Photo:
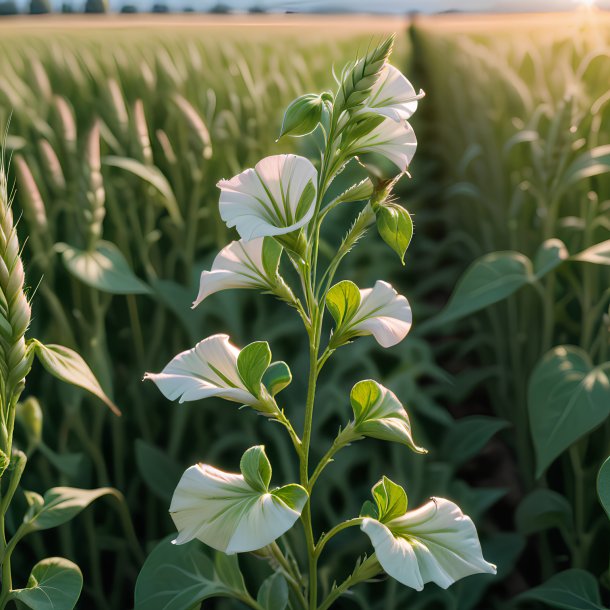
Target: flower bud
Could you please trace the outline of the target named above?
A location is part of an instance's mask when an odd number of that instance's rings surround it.
[[[378,206],[376,213],[377,228],[380,236],[399,256],[404,266],[404,256],[411,240],[413,233],[413,223],[408,211],[396,203],[390,202]]]
[[[288,107],[285,112],[281,129],[280,138],[285,135],[289,135],[297,137],[306,135],[312,132],[317,126],[321,119],[323,107],[322,97],[317,94],[305,94],[295,99]]]
[[[17,404],[17,410],[16,414],[17,418],[23,426],[27,436],[28,444],[28,451],[30,451],[38,445],[42,437],[42,431],[43,419],[42,410],[37,399],[33,397],[28,397],[24,402]]]

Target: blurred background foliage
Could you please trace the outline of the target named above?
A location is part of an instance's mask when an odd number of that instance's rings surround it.
[[[174,528],[166,511],[176,481],[186,466],[201,460],[230,470],[246,447],[266,443],[277,483],[295,479],[297,468],[284,435],[263,418],[210,398],[205,405],[171,405],[141,377],[145,371],[159,371],[175,354],[212,333],[227,332],[238,346],[267,338],[276,358],[288,361],[296,380],[284,393],[286,413],[299,424],[308,362],[299,321],[282,304],[241,291],[218,293],[192,312],[200,272],[233,236],[218,217],[216,181],[235,174],[269,154],[290,150],[316,158],[316,138],[276,142],[284,107],[297,95],[333,87],[329,62],[338,70],[371,42],[370,30],[312,26],[294,31],[233,28],[119,29],[3,32],[0,41],[0,130],[11,120],[7,145],[10,152],[29,284],[38,295],[33,324],[36,337],[79,349],[124,413],[119,419],[83,395],[39,376],[26,390],[40,402],[45,423],[41,437],[24,417],[21,445],[33,454],[25,486],[36,491],[59,484],[87,487],[116,486],[128,503],[88,508],[80,521],[30,540],[32,557],[14,557],[16,574],[36,557],[58,554],[79,562],[86,584],[79,608],[131,608],[134,583],[145,554]],[[498,608],[519,594],[520,608],[537,608],[549,578],[576,578],[600,603],[597,579],[607,595],[609,526],[594,494],[595,476],[608,452],[609,423],[598,420],[551,458],[531,441],[538,419],[555,415],[528,408],[537,363],[557,345],[581,347],[596,366],[608,360],[608,254],[578,261],[566,259],[610,238],[610,136],[607,105],[610,64],[607,32],[593,23],[553,28],[445,28],[416,22],[400,34],[392,62],[428,93],[413,122],[420,144],[410,179],[401,183],[401,200],[414,216],[416,231],[403,268],[389,249],[371,234],[347,262],[342,274],[365,288],[382,276],[408,297],[414,310],[415,328],[403,343],[388,352],[371,340],[359,341],[322,374],[312,452],[320,458],[349,414],[349,391],[355,381],[373,377],[396,392],[411,413],[416,441],[431,450],[426,458],[369,439],[366,450],[347,448],[320,480],[317,531],[358,512],[372,485],[383,473],[405,485],[413,506],[430,495],[453,498],[477,523],[487,558],[499,565],[498,577],[474,576],[445,592],[431,585],[418,595],[394,582],[367,585],[337,607],[469,610]],[[443,310],[459,279],[475,260],[498,250],[503,253],[492,277],[512,278],[511,289],[475,300],[466,278]],[[322,587],[367,550],[366,537],[346,532],[333,541],[335,566],[322,568]],[[323,236],[323,250],[331,254],[355,211],[346,206]],[[266,567],[247,556],[241,562],[248,579],[259,582]],[[288,539],[298,557],[301,533],[296,527]],[[476,290],[494,283],[479,270]],[[233,602],[216,601],[214,607],[229,608]]]

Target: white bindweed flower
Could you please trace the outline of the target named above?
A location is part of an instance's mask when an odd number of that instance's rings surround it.
[[[221,193],[219,206],[221,218],[231,227],[236,227],[242,239],[248,241],[259,237],[284,235],[299,229],[308,223],[314,212],[317,188],[317,171],[310,161],[303,157],[290,154],[268,156],[255,165],[255,169],[248,169],[229,180],[223,180],[218,183]]]
[[[364,517],[361,528],[370,538],[380,564],[387,573],[400,582],[419,591],[430,581],[445,589],[458,580],[472,574],[483,573],[496,574],[496,567],[484,559],[475,526],[470,518],[462,513],[457,504],[442,498],[434,498],[418,509],[406,512],[407,500],[404,490],[385,478],[372,489],[377,503],[376,516]]]
[[[145,379],[151,379],[169,400],[190,401],[216,396],[232,401],[253,406],[260,406],[260,400],[247,388],[238,371],[238,358],[241,351],[229,342],[229,337],[224,334],[216,334],[201,341],[193,348],[176,355],[159,374],[146,373]]]
[[[241,474],[227,473],[208,465],[198,464],[187,469],[180,480],[171,501],[170,514],[179,532],[174,544],[182,544],[196,538],[213,548],[228,554],[254,551],[267,546],[291,528],[298,518],[308,499],[307,491],[302,487],[293,483],[270,491],[271,467],[261,445],[247,450],[240,463]]]
[[[382,115],[396,121],[404,121],[410,118],[417,109],[418,102],[424,95],[423,91],[417,92],[407,78],[396,68],[387,63],[373,87],[364,107],[360,110],[358,114],[370,113]]]
[[[364,153],[373,153],[383,156],[393,163],[402,173],[406,172],[415,154],[417,147],[417,141],[414,131],[409,123],[403,120],[397,121],[390,118],[384,118],[377,126],[367,133],[358,137],[350,146],[350,153],[356,155]]]
[[[192,305],[195,307],[211,294],[223,290],[237,288],[249,288],[272,289],[276,282],[279,260],[281,253],[281,246],[271,238],[263,237],[246,242],[242,240],[232,242],[220,251],[214,260],[210,271],[202,271],[198,296]]]

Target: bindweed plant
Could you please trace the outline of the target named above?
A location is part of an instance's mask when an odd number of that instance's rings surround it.
[[[272,468],[263,445],[253,446],[242,455],[238,473],[227,473],[207,464],[195,464],[184,472],[173,494],[170,511],[179,536],[161,542],[145,562],[136,587],[136,608],[190,610],[212,596],[234,598],[252,608],[272,610],[294,608],[325,610],[355,586],[385,573],[418,591],[431,581],[446,589],[457,580],[475,573],[495,573],[495,567],[483,558],[475,526],[454,502],[436,497],[420,507],[409,511],[406,490],[385,476],[375,484],[361,511],[318,536],[313,530],[314,486],[340,449],[369,437],[402,444],[414,452],[426,453],[413,439],[409,416],[396,395],[375,380],[361,380],[351,390],[352,419],[345,423],[318,464],[310,461],[317,379],[336,351],[362,336],[371,335],[385,349],[402,342],[412,326],[412,312],[407,300],[381,279],[371,288],[360,289],[350,280],[334,281],[342,260],[375,222],[382,239],[403,258],[414,230],[409,213],[391,198],[395,182],[406,173],[418,143],[408,121],[422,96],[399,71],[388,63],[394,38],[389,38],[343,69],[335,92],[303,95],[288,105],[280,136],[304,136],[319,128],[323,138],[318,169],[306,158],[294,155],[272,155],[231,179],[220,181],[220,215],[228,227],[235,227],[241,238],[225,247],[215,259],[210,271],[203,271],[195,307],[217,291],[236,288],[256,289],[273,295],[290,305],[302,320],[308,338],[309,368],[302,432],[296,430],[290,408],[278,396],[293,380],[288,364],[274,361],[267,341],[256,341],[239,350],[227,335],[216,334],[179,354],[159,374],[146,374],[169,400],[192,401],[215,396],[243,405],[286,428],[299,462],[299,481],[272,487]],[[374,553],[357,560],[350,575],[321,599],[318,593],[319,563],[330,540],[345,529],[358,527],[369,537]],[[319,254],[321,229],[336,207],[359,202],[361,208],[327,265]],[[250,594],[234,554],[251,553],[268,561],[273,571],[254,597]],[[368,170],[369,176],[332,197],[331,187],[336,176],[355,158]],[[300,520],[303,530],[308,566],[300,565],[284,536]],[[324,320],[326,308],[335,324],[328,337]],[[212,562],[200,542],[217,551]]]
[[[110,494],[122,501],[120,493],[113,488],[83,489],[68,487],[53,487],[41,495],[33,491],[20,490],[20,482],[29,457],[42,442],[42,412],[38,401],[32,397],[20,402],[34,359],[38,359],[47,371],[62,381],[87,391],[101,399],[116,415],[120,412],[108,397],[84,360],[75,351],[60,345],[45,345],[34,338],[26,338],[31,316],[31,308],[25,288],[24,268],[20,257],[21,251],[12,212],[3,155],[0,155],[0,548],[1,576],[0,609],[16,604],[35,610],[54,608],[70,610],[76,606],[83,584],[83,578],[79,567],[68,559],[52,557],[41,560],[34,566],[28,580],[18,573],[14,581],[11,566],[11,558],[20,541],[29,534],[59,526],[69,521],[98,497]],[[14,441],[16,423],[21,427],[25,441],[20,449]]]

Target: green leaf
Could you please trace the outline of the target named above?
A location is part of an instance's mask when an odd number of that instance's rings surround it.
[[[56,527],[69,521],[95,500],[104,495],[113,495],[122,501],[122,497],[116,489],[108,487],[88,490],[68,487],[56,487],[48,490],[44,495],[44,503],[35,511],[27,514],[23,521],[29,531],[39,531]]]
[[[495,417],[483,416],[469,416],[456,420],[444,437],[441,447],[442,456],[455,468],[459,467],[480,452],[496,433],[510,426],[507,421]]]
[[[135,440],[135,447],[136,463],[139,471],[144,481],[151,490],[161,499],[169,502],[183,472],[183,468],[174,460],[158,448],[145,442],[141,439]]]
[[[61,253],[63,263],[71,274],[88,286],[110,294],[151,294],[151,288],[137,277],[130,268],[128,263],[122,253],[112,242],[100,241],[96,246],[95,250],[89,251],[81,250],[62,243],[57,248]]]
[[[289,385],[292,380],[292,375],[290,369],[286,363],[282,361],[272,363],[263,374],[262,382],[273,397]]]
[[[249,391],[257,397],[260,397],[261,389],[261,382],[264,374],[269,366],[272,357],[269,345],[266,341],[258,341],[250,344],[243,348],[240,352],[237,359],[237,366],[240,377]]]
[[[77,478],[84,457],[82,453],[57,453],[50,448],[43,442],[41,441],[38,447],[38,449],[41,453],[57,470],[71,479]]]
[[[300,485],[296,484],[288,484],[278,489],[272,490],[270,493],[274,496],[279,499],[291,509],[296,511],[301,512],[302,508],[308,499],[307,491]]]
[[[529,493],[521,502],[518,507],[515,515],[517,530],[527,536],[535,533],[553,528],[558,528],[565,532],[569,532],[573,525],[572,507],[565,497],[551,489],[538,489]]]
[[[50,374],[64,382],[83,389],[98,397],[117,415],[122,414],[118,408],[106,394],[90,368],[79,354],[64,346],[52,344],[45,345],[33,338],[36,355],[43,366]]]
[[[180,209],[170,184],[162,172],[155,166],[145,165],[134,159],[124,157],[108,156],[103,159],[104,164],[110,166],[122,169],[138,177],[147,182],[157,190],[162,196],[165,207],[168,213],[176,225],[182,226],[184,223]]]
[[[77,565],[66,559],[58,557],[51,557],[38,562],[33,568],[26,588],[14,590],[10,593],[10,599],[21,602],[33,610],[71,610],[75,607],[80,595],[83,584],[82,573]]]
[[[214,569],[216,574],[220,581],[226,584],[235,591],[247,592],[244,578],[239,566],[238,554],[228,555],[217,550],[214,554]]]
[[[386,244],[392,248],[398,255],[403,265],[404,263],[404,257],[413,235],[413,223],[409,212],[399,205],[394,203],[387,203],[376,209],[376,215],[377,227],[379,234]]]
[[[352,282],[348,280],[344,280],[331,287],[327,294],[326,301],[326,305],[335,321],[338,328],[353,317],[359,307],[361,300],[360,292],[357,286]]]
[[[610,456],[603,463],[599,471],[597,479],[597,491],[599,499],[609,519],[610,519]]]
[[[512,251],[489,253],[477,260],[468,268],[460,279],[446,307],[434,320],[434,324],[442,324],[460,319],[465,316],[485,308],[506,298],[513,294],[525,285],[534,280],[531,261],[525,255]]]
[[[281,573],[277,572],[266,579],[261,586],[258,593],[257,598],[258,603],[266,610],[285,610],[288,604],[289,593],[287,583],[284,577]]]
[[[610,414],[610,381],[602,367],[594,367],[587,353],[579,347],[569,346],[556,346],[544,356],[535,368],[529,380],[528,395],[528,410],[537,463],[536,476],[539,477],[553,461],[571,445],[603,422]]]
[[[323,106],[322,97],[318,94],[304,94],[291,102],[285,111],[280,134],[280,138],[285,135],[295,136],[295,137],[307,135],[315,129],[321,120]]]
[[[406,493],[402,487],[385,476],[372,488],[372,493],[377,509],[379,522],[388,522],[407,513],[408,501]]]
[[[597,244],[579,253],[572,257],[573,260],[605,265],[610,265],[610,240],[608,240]]]
[[[234,597],[243,596],[243,592],[232,589],[233,577],[228,582],[224,582],[208,556],[204,551],[204,546],[197,539],[182,545],[174,545],[171,541],[175,536],[170,536],[158,544],[146,560],[138,577],[135,590],[135,610],[191,610],[198,608],[202,601],[215,597]],[[222,575],[226,578],[226,565],[221,568]]]
[[[518,596],[517,600],[541,602],[554,610],[608,610],[601,603],[601,601],[597,579],[590,573],[584,570],[576,569],[570,569],[553,576],[543,584],[527,591]]]
[[[610,172],[610,145],[605,145],[590,149],[578,156],[568,167],[563,174],[561,184],[561,189],[566,189],[584,179],[605,173]]]
[[[541,278],[561,264],[565,260],[570,256],[565,245],[561,240],[553,238],[545,241],[539,248],[534,259],[534,272],[537,279]]]
[[[263,444],[249,448],[243,455],[240,461],[240,470],[246,481],[253,489],[261,493],[267,493],[272,475],[272,470],[271,465],[265,453]]]
[[[277,274],[280,260],[283,249],[281,245],[276,240],[271,237],[263,237],[262,258],[262,262],[265,273],[268,278],[274,278]]]

